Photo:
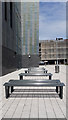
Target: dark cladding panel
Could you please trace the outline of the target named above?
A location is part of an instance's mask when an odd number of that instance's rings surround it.
[[[0,75],[2,75],[2,2],[0,2]]]

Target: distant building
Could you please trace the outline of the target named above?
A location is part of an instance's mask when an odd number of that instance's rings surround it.
[[[22,61],[22,65],[23,67],[38,66],[39,60],[39,2],[22,2],[21,5],[21,16],[22,20],[21,18],[22,24],[22,37],[23,35],[22,40],[22,56],[23,54]]]
[[[16,70],[16,69],[21,67],[22,59],[21,55],[22,55],[21,40],[21,3],[19,2],[2,2],[1,5],[2,3],[1,7],[2,5],[2,74],[5,74],[12,71]]]
[[[58,58],[59,65],[61,62],[63,64],[68,63],[68,39],[63,39],[65,40],[57,40],[59,41],[53,40],[40,40],[39,45],[39,52],[40,60],[44,61],[48,64],[55,64]]]

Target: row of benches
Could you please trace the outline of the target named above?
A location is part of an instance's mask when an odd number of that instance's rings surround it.
[[[5,88],[6,98],[8,98],[10,94],[9,95],[9,90],[11,87],[11,93],[12,93],[14,89],[13,88],[17,86],[22,86],[22,87],[26,86],[27,87],[28,86],[33,87],[31,86],[38,87],[36,86],[49,87],[56,87],[56,91],[58,94],[59,92],[59,96],[62,100],[63,96],[63,86],[65,86],[65,84],[60,82],[60,80],[52,80],[52,74],[51,73],[47,73],[47,72],[48,71],[43,68],[29,68],[26,73],[26,70],[25,73],[20,73],[19,75],[20,79],[18,80],[9,80],[9,82],[7,82],[4,84]],[[24,81],[23,76],[49,76],[49,77],[48,81],[47,79],[43,80],[38,80],[40,79],[34,80],[25,80]],[[60,89],[60,91],[58,92],[58,89]]]

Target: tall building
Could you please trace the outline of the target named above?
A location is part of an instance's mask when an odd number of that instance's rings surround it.
[[[2,50],[2,57],[0,53],[1,58],[0,64],[2,64],[2,75],[6,74],[7,73],[11,72],[17,69],[18,68],[27,67],[36,66],[40,65],[38,64],[39,62],[39,2],[14,2],[8,1],[10,2],[0,2],[1,8],[0,6],[0,11],[2,14],[2,16],[0,16],[2,19],[0,22],[2,24],[0,24],[2,32],[0,34],[0,38],[2,38],[2,40],[0,39],[2,42],[2,46],[1,44]],[[2,13],[1,11],[2,9]]]
[[[12,71],[16,70],[16,69],[21,67],[22,59],[22,55],[21,57],[22,52],[21,45],[21,3],[19,2],[2,2],[2,74],[5,74]]]
[[[58,62],[63,64],[68,63],[68,39],[63,39],[65,40],[57,40],[59,41],[53,40],[41,40],[39,43],[39,52],[40,60],[44,61],[50,64],[55,64],[58,58]]]
[[[38,65],[39,61],[39,2],[22,2],[21,5],[21,14],[22,28],[22,36],[23,34],[22,41],[22,55],[23,55],[22,59],[23,63],[22,62],[23,66],[23,67],[36,66]]]

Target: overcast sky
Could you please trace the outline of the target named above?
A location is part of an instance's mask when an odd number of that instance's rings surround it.
[[[66,3],[64,2],[39,2],[39,40],[45,40],[52,39],[56,39],[56,37],[61,37],[66,38]]]

